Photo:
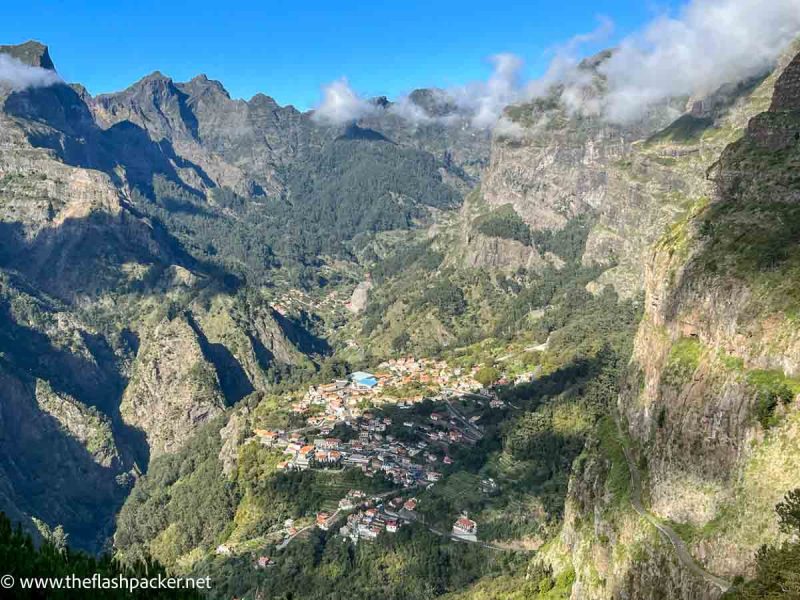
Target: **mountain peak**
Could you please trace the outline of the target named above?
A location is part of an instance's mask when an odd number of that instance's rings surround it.
[[[220,81],[208,78],[206,74],[199,74],[187,82],[178,86],[193,94],[204,91],[210,91],[220,93],[229,98],[231,97],[228,92]]]
[[[172,80],[171,78],[165,75],[161,71],[156,70],[141,79],[140,82],[155,81],[166,81],[171,82]]]
[[[279,106],[276,100],[270,96],[259,92],[252,97],[247,103],[254,106],[265,106],[277,108]]]
[[[175,85],[172,79],[161,72],[156,70],[140,79],[128,87],[125,91],[119,93],[140,93],[153,94],[174,93],[175,89]],[[119,94],[103,94],[97,98],[102,98],[107,96],[113,97]]]
[[[49,54],[48,46],[34,40],[30,40],[22,44],[16,45],[4,45],[0,46],[0,53],[9,55],[25,64],[50,70],[55,71],[55,67]]]
[[[432,117],[441,117],[448,116],[457,112],[458,108],[456,104],[448,95],[445,91],[435,88],[420,88],[412,91],[409,95],[409,100],[424,111],[428,115]]]
[[[585,58],[578,64],[578,69],[583,70],[595,70],[602,64],[609,60],[614,53],[614,49],[604,49],[591,56]]]

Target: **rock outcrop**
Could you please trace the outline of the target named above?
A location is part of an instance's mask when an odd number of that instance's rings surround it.
[[[31,526],[33,516],[52,526],[63,525],[75,546],[97,550],[113,530],[113,518],[137,475],[147,469],[149,457],[177,449],[201,425],[253,389],[266,390],[272,383],[265,373],[270,366],[300,361],[302,356],[264,302],[241,309],[232,296],[230,278],[191,256],[158,222],[137,211],[135,185],[151,185],[158,176],[202,192],[216,184],[196,164],[178,157],[168,143],[152,140],[126,117],[113,124],[97,122],[88,104],[94,102],[80,86],[67,86],[55,77],[49,83],[20,90],[0,88],[0,398],[0,510]],[[0,51],[34,67],[54,70],[47,48],[37,43],[0,47]],[[148,82],[162,94],[152,97],[165,103],[164,115],[186,112],[184,105],[168,105],[177,88],[163,78]],[[218,179],[227,183],[248,179],[226,163]],[[182,133],[188,140],[194,134],[188,116]],[[167,119],[162,125],[162,135],[180,125]],[[186,308],[196,316],[191,323],[183,315]]]
[[[54,64],[50,56],[47,46],[37,41],[29,41],[19,45],[0,45],[0,54],[7,54],[25,64],[50,70],[55,70]]]
[[[152,457],[177,449],[187,440],[198,426],[221,414],[225,406],[224,398],[220,390],[220,383],[213,365],[204,355],[197,334],[184,317],[177,317],[158,324],[147,339],[143,340],[133,370],[120,407],[121,414],[126,423],[145,432]]]
[[[560,549],[571,552],[578,572],[573,598],[627,598],[654,597],[652,590],[665,591],[666,597],[717,598],[721,591],[711,580],[693,576],[670,546],[658,537],[654,528],[631,512],[628,490],[612,488],[626,468],[620,446],[629,446],[645,479],[645,508],[664,522],[674,524],[692,556],[706,572],[725,578],[751,574],[759,546],[782,540],[773,509],[788,491],[800,486],[800,454],[795,450],[800,431],[797,397],[800,341],[792,320],[796,309],[797,211],[798,192],[794,172],[800,145],[796,88],[799,59],[792,53],[762,82],[730,104],[711,129],[683,140],[654,137],[648,144],[651,150],[671,148],[678,168],[687,170],[683,185],[693,204],[661,237],[645,258],[645,313],[637,335],[624,389],[618,399],[621,433],[588,445],[572,479]],[[683,155],[689,150],[699,157],[686,160]]]
[[[348,310],[355,314],[363,312],[367,305],[369,292],[372,287],[372,282],[368,280],[359,283],[354,289],[349,302],[347,306]]]
[[[31,531],[35,531],[30,518],[35,516],[51,526],[62,525],[69,532],[72,543],[79,547],[98,550],[113,530],[115,513],[121,505],[133,480],[123,467],[108,420],[43,381],[31,378],[3,360],[0,364],[0,481],[0,509],[24,524]]]

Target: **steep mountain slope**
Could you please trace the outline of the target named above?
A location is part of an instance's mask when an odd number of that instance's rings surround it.
[[[598,114],[585,114],[574,106],[576,95],[586,107],[602,99],[605,81],[597,68],[610,56],[606,51],[579,64],[580,86],[568,88],[561,84],[553,85],[544,96],[506,110],[504,120],[494,133],[489,162],[480,185],[467,196],[459,213],[443,216],[435,226],[402,239],[399,253],[392,249],[397,240],[382,240],[364,253],[364,260],[372,259],[378,284],[370,293],[376,302],[366,307],[367,322],[361,332],[348,331],[348,336],[363,340],[362,346],[386,353],[408,337],[407,346],[425,351],[474,341],[488,335],[513,335],[523,325],[535,329],[535,322],[561,286],[578,280],[595,292],[611,282],[626,299],[641,291],[641,254],[680,210],[678,191],[684,176],[638,150],[645,139],[670,123],[678,114],[679,100],[663,103],[637,122],[624,126],[610,124]],[[439,310],[435,298],[447,294],[461,297],[459,310]]]
[[[311,121],[292,107],[281,107],[271,98],[260,94],[249,101],[233,100],[219,82],[212,81],[201,75],[185,83],[177,83],[157,72],[144,78],[122,92],[100,96],[89,103],[100,125],[107,129],[126,120],[144,129],[154,142],[168,141],[178,155],[199,165],[211,180],[243,195],[280,193],[284,188],[278,172],[310,149],[333,137],[333,132],[319,131]]]
[[[349,331],[348,335],[384,353],[404,330],[416,348],[430,349],[470,341],[486,335],[513,333],[522,321],[529,325],[547,305],[550,297],[524,292],[543,280],[580,280],[592,294],[610,284],[622,298],[632,298],[644,291],[645,254],[667,228],[712,191],[705,172],[727,145],[738,138],[750,117],[768,106],[770,85],[762,85],[765,76],[725,86],[705,97],[672,99],[652,108],[643,118],[625,125],[611,124],[592,108],[603,99],[604,79],[598,68],[610,56],[606,51],[579,64],[580,86],[553,85],[546,95],[506,110],[505,124],[494,133],[490,160],[480,187],[468,195],[458,215],[449,214],[428,230],[403,238],[401,251],[393,255],[394,240],[383,240],[363,256],[372,260],[379,282],[370,292],[376,303],[366,305],[367,327],[361,333]],[[432,322],[432,304],[424,298],[419,281],[427,281],[428,288],[445,278],[465,297],[464,317],[444,315]],[[393,258],[404,255],[404,265]],[[380,314],[373,324],[369,316]]]
[[[142,79],[123,92],[103,95],[89,101],[89,105],[104,129],[127,120],[145,129],[154,141],[169,140],[177,154],[200,165],[217,184],[231,188],[241,195],[280,195],[287,188],[286,171],[297,161],[307,160],[340,135],[344,127],[321,124],[314,120],[312,113],[302,113],[291,106],[282,107],[269,97],[259,93],[248,101],[232,99],[221,84],[201,74],[187,83],[177,83],[157,72]],[[372,100],[377,109],[359,122],[363,128],[376,130],[402,146],[415,148],[433,155],[450,178],[464,189],[476,181],[487,153],[488,133],[468,128],[462,118],[449,123],[440,118],[451,116],[430,90],[417,90],[410,95],[412,105],[430,120],[434,115],[440,119],[415,124],[390,110],[392,104],[384,98]],[[241,181],[242,176],[252,178],[251,182]]]
[[[642,255],[662,233],[704,190],[704,165],[708,165],[745,124],[750,96],[760,80],[731,84],[704,98],[674,98],[651,108],[647,114],[636,121],[623,125],[610,124],[596,109],[604,95],[604,78],[598,70],[611,53],[605,52],[583,61],[579,66],[579,85],[555,85],[544,98],[506,110],[512,126],[494,139],[491,160],[481,188],[484,206],[477,205],[475,211],[498,211],[509,206],[534,231],[562,230],[579,215],[590,228],[581,259],[583,264],[603,267],[599,285],[611,284],[625,297],[641,291]],[[703,131],[714,131],[715,136],[702,136]],[[471,235],[480,241],[480,228]],[[542,254],[541,244],[532,243]]]
[[[604,94],[604,79],[597,69],[611,55],[608,51],[582,62],[577,68],[579,84],[568,88],[562,84],[552,86],[544,96],[531,102],[508,108],[507,113],[510,124],[496,136],[491,159],[483,181],[483,198],[490,209],[509,204],[533,229],[559,229],[576,216],[597,209],[606,201],[613,201],[607,193],[608,171],[611,164],[623,159],[630,151],[631,144],[670,122],[676,111],[666,106],[650,117],[626,126],[611,124],[589,107]]]
[[[173,165],[152,144],[128,145],[141,137],[134,129],[110,132],[97,128],[81,96],[71,87],[57,83],[44,88],[2,89],[0,120],[0,353],[4,383],[1,394],[3,510],[18,517],[36,516],[51,526],[62,524],[78,546],[97,549],[113,530],[113,518],[136,475],[148,465],[149,453],[177,447],[200,425],[246,393],[272,385],[267,369],[306,360],[288,339],[291,325],[280,326],[271,310],[234,295],[225,274],[192,258],[160,225],[143,216],[132,204],[128,177],[136,181],[155,171],[174,177]],[[9,51],[31,64],[52,69],[45,46],[30,44]],[[227,317],[240,323],[225,332],[229,339],[238,334],[247,341],[221,343],[213,323]],[[170,388],[160,379],[145,391],[140,386],[155,372],[163,375],[170,367],[180,371]],[[196,369],[181,356],[188,346],[196,352]],[[145,422],[133,407],[148,405]],[[242,325],[237,312],[252,314]],[[180,355],[166,356],[169,347]],[[180,336],[171,334],[181,323]]]
[[[334,126],[317,123],[312,113],[301,113],[292,107],[282,107],[262,94],[248,101],[232,100],[220,84],[200,76],[187,83],[177,83],[156,72],[120,93],[101,96],[88,103],[106,133],[131,122],[146,131],[150,141],[185,161],[170,184],[143,179],[138,190],[156,202],[138,201],[138,208],[162,221],[196,257],[220,263],[258,283],[276,277],[267,271],[277,266],[318,265],[340,258],[352,259],[351,240],[357,236],[430,222],[434,210],[459,205],[461,195],[475,183],[478,169],[488,153],[488,134],[467,128],[462,121],[414,125],[391,112],[387,101],[375,100],[375,112],[358,123]]]
[[[198,423],[202,423],[220,414],[224,408],[224,399],[220,389],[220,382],[213,366],[204,356],[197,336],[188,323],[180,317],[160,324],[154,329],[152,338],[141,347],[132,375],[120,404],[120,411],[126,422],[146,432],[148,444],[152,456],[179,448],[191,434]]]
[[[478,193],[470,194],[460,215],[407,242],[406,266],[384,259],[376,265],[377,284],[370,292],[365,346],[384,352],[456,345],[497,331],[498,314],[514,314],[517,328],[546,334],[554,326],[561,295],[527,294],[557,272],[595,294],[609,283],[625,297],[646,291],[646,310],[626,384],[619,401],[620,429],[607,423],[594,432],[574,468],[561,536],[545,551],[557,571],[576,570],[572,598],[661,597],[716,598],[735,577],[752,575],[758,546],[781,540],[773,507],[798,484],[794,428],[797,387],[794,357],[795,249],[797,49],[790,50],[771,74],[723,87],[707,97],[678,100],[629,130],[568,112],[561,89],[553,89],[551,98],[506,111],[518,126],[495,136],[491,162]],[[580,271],[563,268],[576,248]],[[641,471],[643,500],[629,479]],[[670,123],[670,109],[684,104],[688,110]],[[480,323],[482,330],[469,332],[465,323]],[[420,293],[420,280],[435,294]],[[663,538],[654,521],[672,536]]]
[[[384,111],[360,126],[330,127],[260,94],[247,102],[231,99],[221,85],[202,76],[181,84],[155,72],[119,94],[91,98],[81,86],[61,83],[46,46],[31,42],[0,50],[45,74],[43,85],[0,84],[0,299],[3,390],[0,508],[29,525],[33,516],[53,527],[62,523],[76,545],[96,550],[113,530],[113,518],[134,480],[147,469],[151,457],[179,450],[197,429],[244,398],[265,394],[285,375],[314,372],[329,346],[316,335],[322,323],[308,302],[290,312],[272,307],[298,284],[317,290],[361,275],[350,249],[355,237],[395,228],[413,228],[460,204],[461,192],[471,185],[488,148],[488,137],[441,124],[418,128]],[[450,147],[463,137],[472,140],[453,155]]]
[[[638,335],[632,379],[644,381],[641,392],[634,387],[620,399],[631,433],[648,454],[652,508],[658,515],[699,529],[693,540],[697,553],[717,572],[731,575],[750,567],[756,548],[778,535],[771,510],[788,490],[798,486],[798,456],[789,449],[796,438],[797,344],[795,317],[797,230],[797,169],[800,103],[796,85],[800,74],[800,56],[795,56],[776,81],[770,109],[751,119],[742,139],[729,146],[709,173],[716,186],[712,198],[658,246],[648,272],[648,291],[652,300]],[[694,448],[695,456],[690,459],[677,448]]]
[[[793,321],[796,280],[794,269],[797,185],[794,173],[798,147],[796,81],[800,57],[789,52],[772,75],[735,105],[712,127],[709,122],[695,135],[684,138],[673,135],[681,122],[652,139],[641,152],[672,152],[679,172],[693,172],[688,192],[695,204],[661,237],[646,261],[646,303],[626,383],[618,403],[621,431],[586,448],[582,466],[573,475],[564,530],[551,555],[570,552],[577,576],[572,598],[657,597],[654,590],[666,590],[667,597],[717,598],[722,590],[716,581],[752,574],[758,547],[781,539],[773,509],[788,491],[800,486],[796,448],[796,353]],[[692,558],[681,557],[670,541],[661,537],[649,522],[631,510],[639,491],[621,483],[628,477],[627,447],[633,471],[644,478],[644,509],[663,522],[672,524]],[[715,158],[712,150],[740,135]],[[708,575],[688,564],[693,559]]]
[[[771,74],[720,88],[705,97],[672,99],[626,127],[610,124],[593,109],[604,94],[603,53],[581,64],[579,88],[556,85],[544,96],[508,110],[492,141],[466,123],[439,92],[418,89],[409,99],[427,117],[405,121],[385,98],[360,122],[334,127],[262,95],[238,101],[204,75],[182,84],[155,72],[122,92],[91,98],[80,87],[59,83],[0,91],[0,509],[27,523],[63,524],[77,545],[97,550],[115,530],[115,546],[126,559],[152,554],[172,568],[220,577],[222,594],[243,594],[262,587],[277,595],[342,593],[356,581],[361,595],[425,598],[451,591],[459,597],[718,598],[737,577],[752,577],[758,547],[783,541],[772,509],[799,481],[797,396],[800,391],[797,316],[800,56],[794,47]],[[483,436],[474,446],[458,448],[436,487],[419,491],[421,522],[371,551],[339,543],[332,533],[314,533],[287,551],[265,584],[250,558],[213,553],[221,542],[252,552],[275,546],[286,518],[309,518],[353,486],[386,495],[386,482],[354,471],[278,473],[279,453],[246,441],[254,428],[302,429],[306,422],[289,408],[310,383],[345,375],[343,360],[373,366],[386,356],[407,353],[442,356],[463,370],[482,366],[528,382],[500,389],[503,407],[480,416]],[[480,519],[487,546],[456,546],[435,533],[463,510]],[[55,70],[46,47],[32,43],[0,50],[49,73]],[[500,482],[495,494],[483,491],[486,477]]]

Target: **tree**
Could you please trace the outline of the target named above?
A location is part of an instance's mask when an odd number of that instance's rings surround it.
[[[451,281],[445,279],[440,281],[434,286],[426,291],[423,297],[423,303],[432,305],[437,308],[442,315],[451,317],[463,314],[467,307],[467,303],[463,291]]]
[[[723,597],[727,600],[761,600],[765,598],[779,600],[792,600],[800,597],[800,544],[795,539],[771,546],[762,546],[756,554],[756,574],[753,579],[736,585]],[[791,534],[800,533],[800,488],[787,493],[783,501],[776,506],[780,527],[785,532]]]
[[[789,534],[796,533],[800,533],[800,487],[787,493],[783,501],[776,506],[776,510],[779,518],[779,522],[781,530]]]
[[[488,214],[478,218],[475,222],[476,229],[485,236],[514,240],[526,245],[530,245],[531,241],[531,232],[529,227],[522,219],[511,204],[506,204]]]
[[[403,331],[392,340],[392,349],[397,352],[404,351],[409,345],[411,341],[410,335],[405,331]]]
[[[475,379],[485,387],[488,387],[496,382],[502,376],[499,370],[493,366],[483,366],[475,373]]]
[[[60,527],[52,529],[41,521],[35,521],[36,526],[42,531],[42,543],[36,547],[31,538],[17,524],[15,528],[4,513],[0,512],[0,563],[3,574],[12,576],[18,581],[24,578],[63,578],[67,577],[90,578],[96,574],[105,579],[128,578],[154,578],[170,576],[163,566],[149,558],[130,564],[125,564],[108,555],[94,556],[70,549],[66,544],[66,535]],[[55,598],[68,600],[89,597],[107,600],[138,599],[201,599],[200,593],[192,589],[180,590],[142,588],[130,591],[125,588],[85,590],[74,589],[44,590],[26,589],[18,585],[9,589],[3,590],[2,597],[22,600],[46,598]]]

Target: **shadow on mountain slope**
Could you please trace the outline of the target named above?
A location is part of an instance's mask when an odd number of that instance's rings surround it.
[[[190,170],[206,187],[215,187],[214,183],[201,167],[177,155],[170,140],[153,141],[145,130],[129,121],[122,121],[105,130],[97,126],[89,108],[77,92],[67,85],[60,84],[47,87],[33,88],[12,93],[6,100],[4,108],[9,115],[44,125],[48,127],[28,127],[28,138],[32,145],[52,150],[65,164],[104,171],[115,181],[119,180],[119,167],[123,168],[128,182],[149,196],[153,196],[153,177],[159,175],[201,197],[199,190],[192,188],[178,175],[177,168]]]
[[[122,466],[114,463],[104,466],[95,461],[87,449],[76,439],[65,432],[61,423],[38,407],[35,392],[35,381],[4,360],[0,360],[0,387],[3,391],[0,406],[0,473],[10,489],[0,498],[10,506],[0,506],[6,512],[36,515],[52,527],[62,524],[74,545],[92,551],[99,551],[106,538],[113,532],[115,515],[121,506],[127,493]]]
[[[227,405],[231,406],[255,390],[243,367],[228,348],[223,344],[210,342],[192,314],[188,310],[185,314],[188,323],[197,336],[203,355],[214,367],[220,382],[220,386]]]

